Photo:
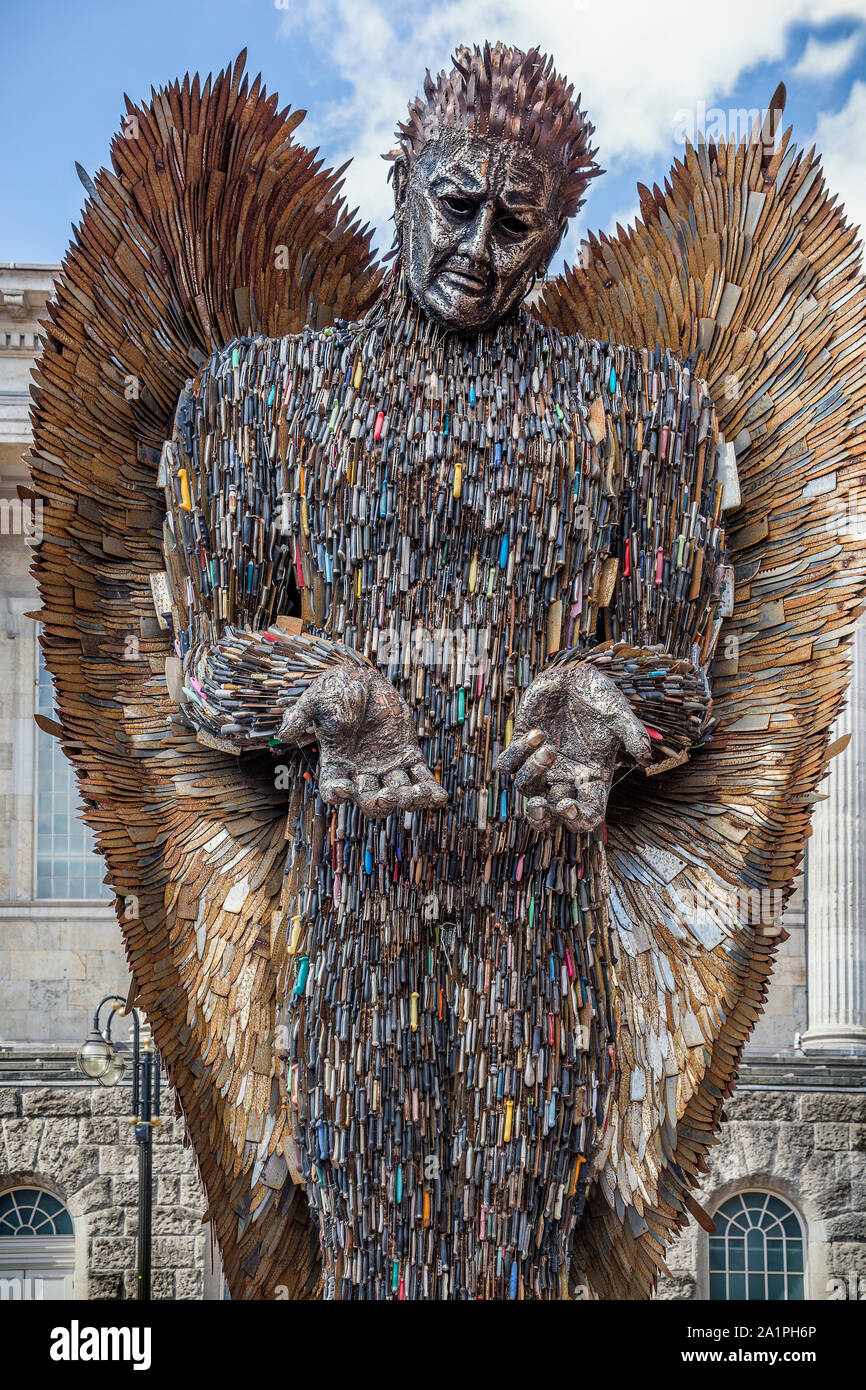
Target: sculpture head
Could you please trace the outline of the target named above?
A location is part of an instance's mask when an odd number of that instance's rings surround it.
[[[578,210],[587,181],[601,172],[588,145],[593,128],[546,56],[499,45],[457,50],[453,72],[425,78],[425,95],[410,106],[408,121],[397,128],[398,147],[387,156],[394,161],[395,216],[403,268],[410,292],[424,311],[447,327],[466,332],[478,332],[503,320],[524,298],[538,274],[544,272],[560,242],[569,218]]]

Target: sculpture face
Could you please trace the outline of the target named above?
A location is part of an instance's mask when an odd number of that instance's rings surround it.
[[[411,295],[432,318],[460,332],[478,332],[502,320],[523,298],[532,284],[534,271],[545,269],[564,231],[558,203],[559,173],[552,164],[513,142],[452,129],[427,142],[407,170],[404,163],[395,168],[395,216],[403,234],[403,262]]]

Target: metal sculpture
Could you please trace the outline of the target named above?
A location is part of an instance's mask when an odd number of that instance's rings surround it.
[[[851,230],[824,191],[817,164],[765,130],[741,145],[690,148],[665,191],[642,189],[642,224],[590,244],[588,264],[547,285],[535,311],[523,300],[550,260],[595,168],[586,115],[543,55],[488,45],[458,51],[453,72],[428,80],[391,152],[398,245],[390,272],[372,269],[368,237],[338,200],[339,181],[291,138],[298,121],[235,71],[171,87],[130,111],[63,269],[37,377],[33,477],[48,518],[37,558],[46,660],[57,684],[63,736],[116,891],[132,975],[190,1131],[233,1297],[481,1298],[647,1297],[668,1239],[697,1207],[691,1195],[735,1079],[740,1048],[760,1010],[779,932],[776,915],[796,870],[848,670],[847,647],[864,588],[857,459],[864,429],[863,296]],[[768,921],[751,890],[779,893]]]

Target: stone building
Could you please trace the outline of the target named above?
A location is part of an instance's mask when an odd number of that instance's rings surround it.
[[[112,1298],[134,1295],[137,1182],[127,1087],[107,1090],[78,1078],[73,1056],[105,994],[127,995],[128,979],[116,921],[102,882],[103,870],[75,813],[77,798],[71,772],[57,743],[34,724],[34,714],[52,715],[51,687],[40,670],[35,623],[24,615],[37,606],[26,543],[40,519],[18,504],[16,486],[26,478],[21,456],[28,443],[29,374],[37,348],[37,326],[57,267],[0,264],[0,942],[0,1279],[37,1280],[43,1297]],[[693,1225],[667,1253],[671,1276],[658,1292],[662,1298],[866,1298],[866,867],[863,773],[866,763],[866,641],[860,640],[853,697],[838,730],[853,737],[834,765],[828,799],[818,804],[804,877],[785,917],[789,938],[781,949],[766,1012],[749,1045],[740,1083],[698,1199],[716,1220],[715,1236]],[[220,1297],[221,1280],[212,1263],[201,1188],[169,1099],[155,1140],[154,1297]]]
[[[104,869],[76,812],[78,800],[72,773],[57,742],[34,724],[34,714],[52,715],[52,693],[39,659],[36,622],[24,615],[38,607],[27,541],[39,527],[39,514],[18,502],[17,486],[27,478],[21,455],[29,440],[29,378],[37,347],[38,328],[57,266],[0,264],[0,1127],[0,1296],[111,1298],[134,1297],[138,1180],[128,1084],[109,1090],[78,1076],[74,1056],[104,995],[127,996],[129,982],[118,925],[103,878]],[[202,1189],[168,1095],[161,1127],[154,1130],[153,1297],[160,1298],[220,1297],[221,1278],[212,1265]],[[126,1039],[115,1020],[112,1036]]]
[[[749,1042],[735,1095],[726,1107],[728,1119],[696,1197],[716,1222],[714,1237],[692,1225],[667,1252],[670,1275],[658,1293],[665,1298],[746,1297],[750,1280],[769,1297],[866,1298],[866,849],[866,628],[861,624],[855,642],[853,684],[835,733],[838,740],[851,739],[835,760],[813,818],[803,877],[783,919],[790,938],[781,946],[765,1012]]]

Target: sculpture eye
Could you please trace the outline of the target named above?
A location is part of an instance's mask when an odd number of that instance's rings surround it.
[[[464,221],[469,219],[474,211],[474,204],[470,199],[457,195],[442,195],[441,201],[447,211],[459,220]]]
[[[520,218],[516,216],[506,216],[499,219],[497,226],[498,229],[506,239],[513,240],[519,239],[525,235],[528,229],[527,224]]]

